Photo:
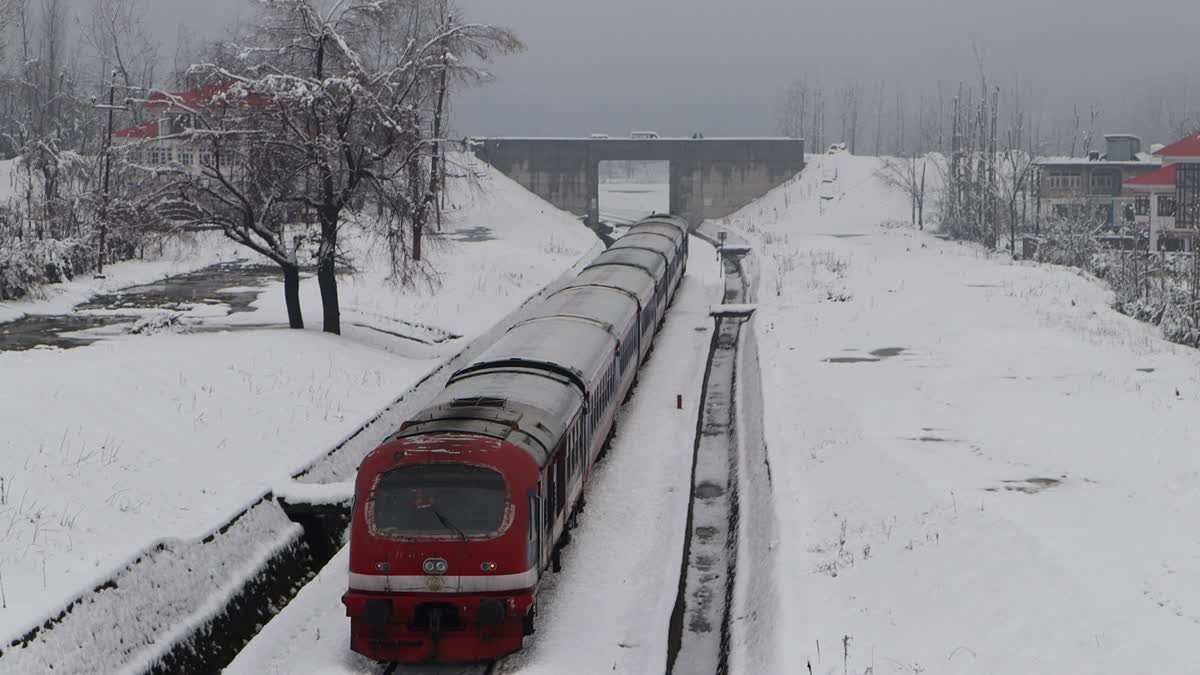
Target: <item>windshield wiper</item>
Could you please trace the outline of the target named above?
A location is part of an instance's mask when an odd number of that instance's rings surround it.
[[[451,522],[439,511],[435,505],[431,504],[430,508],[443,526],[454,530],[462,539],[464,543],[468,543],[468,539],[464,532]]]

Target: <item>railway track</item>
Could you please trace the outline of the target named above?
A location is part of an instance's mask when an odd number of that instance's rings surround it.
[[[389,664],[381,671],[381,675],[494,675],[498,662],[494,661],[488,663],[478,664],[423,666],[404,665],[396,663]]]
[[[717,247],[722,257],[726,282],[723,305],[712,312],[716,323],[704,378],[701,410],[697,422],[692,472],[692,487],[676,602],[669,626],[667,664],[668,673],[724,673],[728,671],[731,621],[738,558],[741,497],[739,474],[743,462],[739,440],[736,396],[739,355],[743,325],[754,309],[755,287],[750,269],[749,250],[734,234],[709,226],[693,233]]]

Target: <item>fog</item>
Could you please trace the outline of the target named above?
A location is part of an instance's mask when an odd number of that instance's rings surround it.
[[[466,19],[508,25],[527,43],[526,53],[499,58],[492,66],[496,81],[461,93],[453,103],[455,132],[461,135],[622,133],[643,128],[675,135],[775,134],[778,107],[784,86],[796,77],[819,78],[832,97],[852,79],[862,88],[864,134],[875,126],[877,91],[882,81],[890,108],[899,89],[906,100],[951,91],[959,79],[978,82],[974,45],[978,47],[991,82],[1007,93],[1018,92],[1042,128],[1064,123],[1075,104],[1085,111],[1095,103],[1101,111],[1098,131],[1132,131],[1157,141],[1192,112],[1195,87],[1185,87],[1186,74],[1200,66],[1200,53],[1195,35],[1200,22],[1200,3],[1159,0],[1132,3],[1109,0],[1011,0],[1002,3],[980,0],[848,0],[820,3],[791,0],[609,0],[591,3],[542,0],[459,0]],[[152,0],[152,22],[169,55],[179,22],[210,36],[237,14],[249,15],[248,0]]]

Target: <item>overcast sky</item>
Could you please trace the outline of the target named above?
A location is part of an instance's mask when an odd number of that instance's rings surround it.
[[[1006,87],[1018,76],[1039,97],[1065,104],[1104,101],[1112,118],[1145,78],[1179,78],[1187,71],[1200,72],[1200,2],[1189,0],[1003,0],[606,0],[599,2],[552,0],[459,0],[468,19],[502,24],[514,29],[529,47],[524,54],[500,58],[494,65],[497,81],[459,96],[454,105],[456,132],[464,135],[625,133],[646,127],[667,134],[767,134],[775,132],[775,106],[784,85],[799,74],[820,75],[832,90],[852,76],[872,90],[880,82],[932,89],[934,81],[974,78],[973,40],[984,48],[987,70]],[[214,32],[248,4],[248,0],[152,0],[154,25],[165,41],[173,41],[177,23],[182,19],[204,34]]]

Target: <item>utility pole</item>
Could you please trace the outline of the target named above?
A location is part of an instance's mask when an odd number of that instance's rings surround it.
[[[102,275],[106,248],[106,242],[108,226],[108,212],[111,166],[111,151],[114,117],[114,111],[119,108],[115,106],[114,95],[117,70],[112,71],[107,105],[95,107],[107,110],[107,130],[104,145],[104,159],[102,179],[102,199],[99,212],[99,240],[97,252],[97,275]],[[118,109],[126,110],[125,106]]]

